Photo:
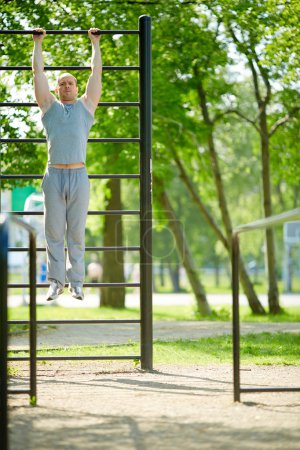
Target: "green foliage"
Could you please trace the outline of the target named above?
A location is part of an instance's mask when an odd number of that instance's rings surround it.
[[[36,396],[30,396],[30,406],[34,407],[37,406],[37,400]]]
[[[205,205],[219,226],[222,224],[206,142],[211,129],[204,124],[199,102],[198,86],[199,78],[205,87],[210,114],[214,125],[219,161],[233,225],[250,221],[261,217],[261,173],[258,135],[253,125],[231,110],[238,111],[253,122],[257,119],[257,109],[248,57],[256,58],[260,69],[259,87],[264,92],[262,77],[267,74],[272,85],[273,93],[268,113],[268,125],[270,129],[279,120],[292,113],[293,118],[279,127],[270,140],[274,212],[292,208],[298,204],[300,192],[297,183],[299,176],[299,114],[296,110],[299,96],[299,2],[295,0],[277,2],[273,0],[227,1],[223,0],[135,2],[51,1],[11,0],[0,5],[0,27],[6,29],[18,29],[42,26],[48,29],[88,29],[91,25],[105,29],[137,29],[139,15],[151,14],[153,39],[153,170],[157,178],[164,180],[175,210],[186,231],[197,264],[214,264],[221,259],[226,262],[226,256],[217,251],[216,237],[200,216],[179,178],[174,156],[175,150],[186,169]],[[87,161],[90,173],[139,173],[138,145],[134,144],[107,144],[88,144]],[[87,36],[49,36],[43,41],[46,65],[89,65],[91,50]],[[90,137],[138,137],[138,108],[98,108]],[[1,147],[1,171],[8,173],[42,173],[46,163],[46,148],[44,144],[8,144]],[[2,137],[43,136],[38,113],[35,109],[22,108],[2,111]],[[104,72],[102,101],[137,101],[139,97],[137,71]],[[138,65],[137,36],[105,36],[100,37],[104,65]],[[0,101],[33,101],[32,72],[0,72]],[[1,36],[1,65],[31,65],[32,36]],[[173,241],[165,227],[165,219],[156,202],[158,187],[154,182],[153,188],[156,231],[155,235],[154,252],[158,260],[172,249]],[[263,261],[262,236],[257,234],[243,243],[243,252],[247,260]],[[91,204],[100,209],[104,207],[105,182],[93,181]],[[100,236],[102,225],[98,218],[89,218],[87,233],[91,243]],[[138,196],[138,187],[123,187],[125,202],[130,208]],[[78,70],[77,75],[80,94],[84,93],[88,72]],[[54,90],[57,72],[47,72],[51,88]],[[21,183],[2,182],[2,188],[11,188]],[[128,232],[131,239],[138,234],[135,230]],[[232,30],[240,42],[234,43]]]

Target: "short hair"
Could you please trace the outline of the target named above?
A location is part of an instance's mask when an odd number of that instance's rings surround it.
[[[57,81],[57,87],[59,84],[59,82],[63,77],[68,76],[72,77],[75,81],[76,87],[77,85],[77,80],[75,76],[70,73],[63,73],[59,75]]]

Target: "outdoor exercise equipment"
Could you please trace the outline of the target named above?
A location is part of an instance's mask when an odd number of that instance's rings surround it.
[[[139,252],[140,258],[140,282],[128,283],[119,282],[113,283],[84,283],[84,287],[140,287],[140,319],[104,320],[34,320],[35,324],[100,324],[107,325],[124,323],[128,324],[135,323],[140,324],[140,355],[106,356],[101,355],[87,356],[36,356],[35,348],[36,336],[36,326],[29,327],[33,334],[30,338],[31,355],[34,349],[34,364],[39,360],[140,360],[142,369],[151,370],[153,366],[152,295],[152,147],[152,108],[151,39],[151,20],[149,16],[144,15],[139,17],[139,30],[101,30],[100,35],[119,35],[136,34],[139,39],[139,66],[103,66],[104,71],[116,70],[129,71],[134,70],[139,72],[139,100],[135,102],[100,102],[99,107],[139,107],[139,137],[119,138],[90,138],[87,142],[95,142],[134,143],[139,144],[139,174],[97,174],[89,175],[89,179],[138,179],[140,184],[140,210],[123,210],[89,211],[88,215],[102,215],[106,214],[135,215],[139,217],[140,227],[140,246],[134,246],[86,247],[86,251],[109,251],[114,250]],[[0,319],[5,318],[6,325],[1,330],[2,334],[6,336],[1,342],[1,373],[6,370],[7,361],[18,361],[29,360],[30,356],[22,356],[7,357],[7,329],[7,324],[32,324],[32,320],[7,320],[6,314],[7,308],[7,288],[30,288],[31,293],[34,289],[47,287],[46,283],[36,283],[35,275],[29,283],[7,283],[7,269],[4,270],[4,256],[1,260],[1,301],[6,304]],[[3,173],[0,160],[0,212],[13,216],[43,215],[40,211],[1,211],[1,180],[26,179],[43,179],[43,174],[11,174]],[[7,144],[17,142],[46,143],[46,139],[28,138],[24,139],[8,138],[1,138],[0,142]],[[44,70],[90,70],[91,66],[46,66]],[[27,102],[1,102],[0,107],[38,107],[37,103]],[[88,30],[46,30],[47,34],[67,35],[72,34],[87,34]],[[17,35],[32,35],[34,30],[0,30],[0,34]],[[31,70],[31,66],[1,66],[0,70],[11,71]],[[10,247],[6,246],[4,252],[31,252],[31,247]],[[6,236],[7,222],[2,219],[2,236]],[[30,303],[30,311],[35,316],[35,307]],[[39,247],[35,251],[45,252],[45,248]],[[30,396],[36,397],[31,389]],[[33,384],[36,383],[34,374]]]
[[[234,392],[234,401],[240,402],[240,393],[269,392],[293,392],[300,391],[300,387],[273,387],[263,388],[259,387],[247,388],[241,387],[240,376],[240,331],[239,308],[239,234],[247,232],[262,229],[262,230],[273,227],[277,225],[291,221],[300,219],[300,208],[299,208],[277,215],[271,216],[267,218],[236,227],[233,231],[232,238],[232,288],[233,310],[233,319],[232,323],[233,335],[233,370]]]
[[[36,233],[34,228],[25,222],[16,217],[7,217],[0,214],[0,381],[0,419],[1,441],[1,449],[8,450],[8,425],[7,402],[8,394],[29,394],[30,398],[30,402],[32,406],[36,405],[37,392],[36,387],[36,288],[35,284],[36,280]],[[26,230],[29,236],[29,282],[30,290],[29,294],[30,298],[29,307],[29,342],[30,346],[29,350],[30,370],[30,377],[29,388],[25,389],[8,389],[7,345],[8,341],[7,292],[8,270],[8,257],[9,225],[10,221]]]

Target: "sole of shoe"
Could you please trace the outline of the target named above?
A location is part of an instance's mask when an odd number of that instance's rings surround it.
[[[84,297],[73,295],[72,296],[72,297],[78,300],[82,300],[81,301],[85,298]]]
[[[49,297],[46,298],[46,301],[52,301],[58,298],[60,294],[61,295],[63,293],[63,289],[60,291],[58,291],[57,295]]]
[[[70,288],[69,287],[68,291],[70,295],[74,298],[78,300],[84,300],[84,295],[83,297],[81,296],[76,296],[76,294],[73,294]]]

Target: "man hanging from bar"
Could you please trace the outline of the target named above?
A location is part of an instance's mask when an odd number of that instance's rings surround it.
[[[35,96],[42,113],[42,121],[46,134],[48,146],[48,161],[42,184],[44,196],[44,225],[46,242],[47,264],[47,276],[50,284],[46,299],[48,301],[56,299],[63,291],[65,285],[66,277],[69,284],[69,291],[74,298],[83,300],[84,294],[82,289],[85,273],[84,257],[85,245],[85,227],[88,209],[90,185],[86,168],[86,146],[90,129],[93,124],[95,111],[101,95],[102,64],[100,46],[100,34],[94,34],[101,30],[93,27],[87,32],[92,44],[92,72],[88,80],[84,95],[77,99],[78,90],[76,77],[69,73],[64,73],[59,76],[55,91],[60,101],[51,93],[44,69],[42,50],[42,42],[46,35],[46,31],[41,28],[35,28],[43,34],[33,34],[34,45],[32,63]],[[64,247],[65,233],[68,252],[66,265]]]

